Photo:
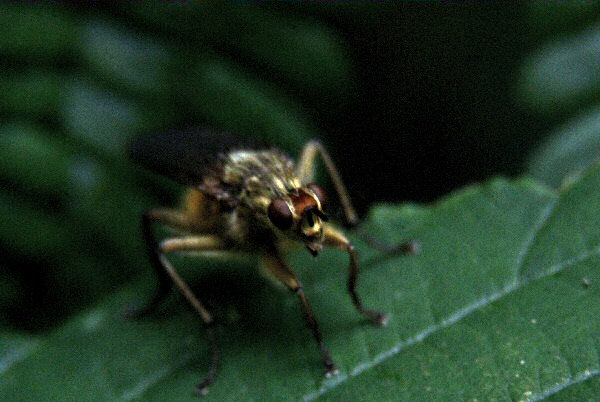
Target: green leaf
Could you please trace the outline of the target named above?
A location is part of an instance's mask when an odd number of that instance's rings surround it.
[[[517,87],[518,95],[522,103],[532,109],[550,116],[565,111],[572,111],[596,102],[600,99],[600,24],[596,23],[587,29],[568,37],[563,37],[539,49],[527,59],[522,68],[520,80]]]
[[[600,105],[576,117],[567,122],[553,132],[535,151],[531,156],[528,165],[528,172],[534,177],[549,185],[556,187],[567,178],[578,173],[600,158]]]
[[[64,78],[55,73],[41,70],[33,70],[19,73],[4,73],[0,79],[0,93],[2,93],[0,100],[0,112],[4,113],[11,116],[27,117],[36,119],[41,118],[51,119],[58,114],[58,106],[61,102],[62,88]]]
[[[65,89],[64,102],[62,109],[62,118],[66,127],[75,138],[107,154],[118,154],[124,152],[127,143],[134,135],[151,127],[156,117],[150,113],[146,113],[139,107],[128,99],[120,97],[101,89],[89,80],[78,79],[67,84]],[[161,114],[157,110],[156,115]]]
[[[110,82],[120,85],[137,94],[151,96],[155,98],[168,97],[170,88],[173,55],[163,46],[145,37],[138,35],[105,21],[95,20],[83,25],[82,30],[81,53],[94,72]]]
[[[0,10],[0,50],[4,56],[8,56],[21,61],[50,61],[55,63],[63,57],[70,56],[74,49],[74,45],[78,43],[78,25],[71,15],[64,13],[64,9],[49,6],[35,7],[25,7],[21,5],[8,5]]]
[[[74,157],[57,141],[49,134],[35,125],[23,123],[11,123],[7,124],[0,124],[0,179],[15,183],[21,188],[32,190],[40,194],[57,198],[64,196],[75,183],[74,177],[69,173]],[[44,165],[31,162],[44,160]]]
[[[429,207],[391,205],[374,207],[364,225],[372,235],[392,243],[411,237],[420,240],[421,253],[410,258],[378,252],[356,239],[362,267],[358,288],[366,304],[392,313],[387,328],[374,328],[356,313],[345,291],[346,257],[338,250],[327,250],[314,261],[303,252],[291,255],[290,262],[302,280],[340,374],[325,380],[319,354],[300,316],[298,301],[286,291],[279,291],[253,274],[242,260],[227,269],[208,268],[191,282],[199,282],[198,292],[223,324],[217,330],[222,362],[209,396],[216,400],[290,400],[322,398],[334,400],[489,400],[561,398],[595,399],[598,390],[600,337],[600,165],[596,165],[558,193],[527,179],[511,182],[499,179],[465,189]],[[131,302],[147,296],[149,281],[143,281],[126,287],[42,339],[24,339],[25,346],[0,348],[0,394],[8,400],[128,400],[194,400],[192,389],[208,368],[208,347],[200,321],[185,305],[181,297],[172,297],[156,317],[128,323],[119,312]],[[0,336],[0,345],[10,345],[16,335]],[[174,260],[178,267],[189,266],[192,260]],[[181,269],[186,277],[193,278],[192,271]]]
[[[168,29],[170,34],[189,40],[196,46],[202,48],[208,47],[217,52],[226,54],[232,50],[248,59],[245,64],[255,66],[269,77],[275,75],[283,81],[291,83],[299,91],[310,94],[315,98],[326,96],[330,99],[345,96],[348,92],[352,71],[350,58],[340,35],[326,25],[314,19],[299,18],[291,13],[274,11],[268,8],[255,6],[240,8],[232,5],[210,4],[179,4],[175,6],[156,3],[140,7],[122,6],[134,19],[138,19],[159,29]],[[275,47],[273,40],[278,41]]]
[[[576,29],[588,23],[595,21],[600,8],[600,4],[596,2],[555,2],[543,4],[531,2],[527,4],[529,11],[528,24],[535,35],[540,36],[555,36],[559,33],[563,33],[571,29]]]

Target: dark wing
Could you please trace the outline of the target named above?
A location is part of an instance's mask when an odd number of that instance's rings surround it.
[[[195,186],[201,184],[205,176],[215,174],[215,170],[219,168],[220,157],[228,152],[239,149],[248,149],[252,150],[269,149],[269,146],[234,133],[220,131],[204,128],[189,128],[182,130],[173,130],[140,136],[130,143],[128,151],[132,159],[149,169],[173,179],[183,184]]]

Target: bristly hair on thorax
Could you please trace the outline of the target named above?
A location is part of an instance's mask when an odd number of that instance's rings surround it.
[[[272,199],[284,196],[301,185],[295,173],[293,161],[277,149],[273,148],[268,150],[258,151],[239,150],[231,152],[226,156],[223,170],[222,180],[228,185],[236,187],[242,192],[250,193],[246,195],[263,195]]]

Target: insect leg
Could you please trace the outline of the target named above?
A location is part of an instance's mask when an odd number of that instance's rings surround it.
[[[388,320],[388,316],[385,314],[374,310],[366,309],[362,304],[356,290],[356,284],[358,276],[358,258],[353,244],[339,231],[329,226],[324,226],[324,244],[335,247],[348,252],[350,257],[350,268],[347,286],[354,305],[357,309],[360,312],[366,316],[375,324],[379,326],[382,326],[386,324]]]
[[[186,214],[177,210],[163,209],[154,209],[145,212],[142,216],[142,231],[146,246],[147,252],[159,282],[159,286],[152,298],[142,307],[132,309],[127,312],[128,317],[137,318],[147,315],[153,311],[169,293],[171,288],[172,282],[161,264],[160,257],[158,251],[158,245],[152,229],[152,224],[156,222],[176,229],[185,230],[189,227],[189,220]]]
[[[363,241],[372,247],[380,251],[397,254],[410,255],[418,254],[420,251],[420,245],[418,241],[411,239],[395,245],[389,244],[378,239],[366,232],[363,226],[362,226],[357,229],[357,231]]]
[[[295,275],[285,264],[279,257],[267,255],[262,258],[263,265],[267,272],[282,283],[299,297],[303,312],[307,323],[312,332],[320,350],[323,358],[323,362],[326,370],[325,374],[327,378],[337,373],[338,370],[331,358],[324,342],[317,322],[311,307],[305,295],[301,284]]]
[[[310,140],[304,147],[302,151],[296,168],[296,172],[302,183],[309,183],[314,180],[315,166],[315,159],[318,153],[323,160],[337,192],[344,211],[347,224],[354,227],[358,222],[358,217],[351,203],[350,198],[339,173],[333,161],[324,147],[318,140]],[[419,245],[415,240],[410,240],[398,245],[389,245],[375,238],[366,232],[360,227],[358,231],[364,241],[373,247],[384,252],[398,252],[408,254],[416,254],[419,250]]]
[[[212,316],[197,298],[189,287],[176,271],[173,266],[166,257],[167,253],[179,251],[205,251],[222,250],[226,249],[226,245],[219,237],[212,235],[203,235],[201,236],[190,236],[178,238],[172,238],[163,240],[158,247],[157,252],[161,265],[166,273],[179,289],[182,294],[201,317],[207,330],[208,337],[211,351],[211,358],[209,370],[206,376],[203,380],[195,389],[198,394],[205,394],[208,392],[208,387],[214,380],[218,362],[218,351],[215,337],[214,320]]]
[[[358,223],[358,216],[352,205],[347,191],[344,185],[340,175],[332,159],[322,144],[316,140],[310,140],[304,147],[299,159],[296,172],[302,183],[309,183],[314,180],[315,166],[315,160],[317,153],[320,155],[330,176],[343,208],[346,220],[349,225],[353,226]]]

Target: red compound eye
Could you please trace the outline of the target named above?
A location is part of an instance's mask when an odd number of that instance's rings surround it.
[[[283,199],[274,199],[270,204],[268,208],[268,216],[270,220],[275,226],[281,230],[285,230],[291,227],[293,222],[293,218],[292,213],[287,204]]]
[[[319,186],[315,184],[309,184],[307,187],[311,190],[312,190],[319,200],[320,203],[322,208],[324,207],[327,201],[327,195],[325,191]]]

